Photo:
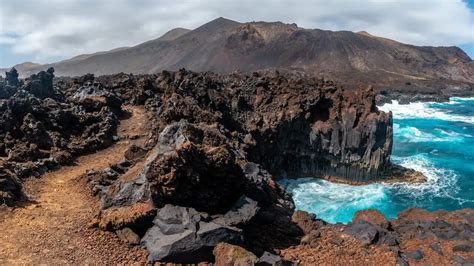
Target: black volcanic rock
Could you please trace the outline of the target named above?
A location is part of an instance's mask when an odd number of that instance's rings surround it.
[[[18,87],[20,85],[18,77],[19,77],[18,71],[14,68],[13,67],[10,71],[6,71],[5,73],[6,75],[5,79],[6,85],[14,87]]]
[[[242,242],[240,230],[217,223],[207,219],[195,210],[191,208],[187,208],[169,205],[166,205],[160,209],[154,221],[154,226],[147,231],[142,241],[150,253],[149,258],[150,261],[170,261],[180,263],[193,263],[201,261],[209,261],[213,260],[212,250],[218,243],[223,242],[237,243]]]
[[[17,201],[24,197],[24,196],[21,190],[22,187],[20,181],[12,174],[1,166],[0,167],[0,203],[4,203],[8,205],[13,205]]]
[[[54,98],[55,94],[55,91],[53,87],[54,68],[50,68],[46,71],[42,71],[37,74],[32,75],[29,80],[22,89],[24,89],[37,98],[42,100],[48,98]]]
[[[37,176],[62,164],[70,163],[73,157],[105,147],[112,144],[121,108],[121,100],[115,101],[106,99],[116,99],[111,92],[103,99],[95,99],[102,104],[86,109],[70,97],[65,96],[71,90],[75,87],[61,88],[53,86],[54,70],[51,68],[34,75],[23,81],[18,81],[16,71],[11,69],[5,82],[0,82],[0,153],[0,166],[9,170],[15,178],[22,178],[30,176]],[[1,191],[17,187],[13,178],[4,178]]]

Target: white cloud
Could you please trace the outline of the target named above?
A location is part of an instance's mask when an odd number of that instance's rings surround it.
[[[100,1],[84,0],[0,0],[0,44],[10,45],[14,54],[35,54],[35,60],[61,57],[65,58],[80,54],[112,49],[117,47],[134,45],[158,37],[168,30],[177,27],[195,28],[204,23],[220,16],[243,22],[252,21],[281,21],[289,23],[297,23],[300,27],[338,30],[367,31],[374,34],[417,45],[455,45],[474,43],[474,14],[463,0],[368,0],[363,2],[356,0],[340,0],[336,1],[318,0],[264,0],[260,1],[188,0],[179,1],[173,0],[104,0]]]

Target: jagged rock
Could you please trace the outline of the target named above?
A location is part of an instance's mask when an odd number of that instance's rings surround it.
[[[1,166],[0,167],[0,203],[10,205],[14,204],[14,202],[20,199],[24,196],[21,190],[21,185],[18,179],[13,175],[7,171]]]
[[[71,96],[71,100],[76,103],[84,107],[86,111],[90,112],[93,111],[98,111],[107,106],[113,109],[119,109],[122,103],[120,99],[104,87],[98,82],[93,83],[88,81],[82,86]]]
[[[9,98],[16,93],[17,89],[16,88],[20,86],[20,83],[18,79],[19,74],[15,68],[13,68],[9,71],[5,71],[6,77],[3,86],[0,86],[0,99],[7,99]]]
[[[7,71],[5,72],[6,76],[5,78],[6,84],[7,85],[15,87],[17,87],[20,85],[18,77],[19,77],[18,71],[14,68],[13,68],[9,71]]]
[[[160,135],[159,142],[155,152],[156,156],[147,166],[144,174],[150,183],[153,198],[158,205],[168,202],[174,204],[193,207],[201,211],[215,212],[229,209],[242,194],[245,179],[244,175],[233,154],[226,145],[216,145],[208,144],[199,136],[211,135],[211,131],[203,130],[183,121],[169,125]]]
[[[292,218],[292,222],[296,224],[303,230],[304,234],[308,234],[312,232],[313,231],[318,230],[321,226],[325,224],[324,221],[318,220],[316,219],[316,215],[303,211],[299,210],[293,213]]]
[[[42,71],[37,74],[32,75],[29,80],[22,89],[27,91],[39,99],[54,98],[56,94],[56,92],[53,87],[54,68],[50,68],[46,71]]]
[[[202,261],[212,261],[212,250],[218,243],[223,242],[237,243],[242,241],[241,233],[239,229],[226,226],[215,223],[196,211],[195,209],[169,205],[166,205],[160,209],[154,221],[154,226],[147,231],[142,241],[150,253],[149,258],[150,261],[170,261],[180,263],[194,263]]]
[[[168,203],[185,206],[212,213],[227,213],[242,195],[247,195],[249,199],[243,199],[241,209],[234,211],[243,212],[247,218],[235,220],[233,213],[229,211],[227,218],[238,224],[246,219],[250,219],[258,209],[255,201],[258,200],[262,206],[270,204],[281,198],[283,204],[285,200],[279,194],[273,181],[268,177],[261,177],[258,172],[253,176],[246,175],[230,147],[224,143],[225,138],[218,130],[211,126],[194,125],[184,121],[172,123],[161,132],[158,143],[150,152],[142,171],[134,177],[129,177],[125,180],[120,179],[108,188],[102,200],[102,208],[131,204],[139,201],[143,202],[151,198],[157,207]]]
[[[241,247],[233,245],[226,243],[220,243],[213,249],[213,254],[215,257],[215,266],[226,266],[230,265],[239,266],[255,265],[259,260],[259,258],[251,252]]]
[[[0,156],[7,158],[3,166],[20,178],[31,176],[37,176],[60,165],[70,164],[74,157],[89,152],[94,152],[99,149],[106,147],[113,143],[113,138],[119,118],[114,113],[121,108],[115,104],[103,106],[100,110],[89,111],[71,101],[67,93],[71,88],[58,88],[53,85],[54,69],[50,69],[31,76],[23,82],[18,81],[16,70],[8,72],[6,82],[0,82],[0,98],[7,98],[0,100]],[[113,96],[113,91],[108,93]]]

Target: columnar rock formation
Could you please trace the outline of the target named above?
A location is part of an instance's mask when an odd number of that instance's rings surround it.
[[[372,90],[344,91],[331,82],[302,76],[284,75],[277,72],[257,73],[251,76],[234,74],[225,76],[180,71],[172,73],[164,71],[161,75],[131,76],[127,75],[108,77],[110,83],[125,94],[129,93],[132,97],[149,98],[148,105],[156,106],[156,130],[160,133],[170,122],[184,119],[192,123],[217,124],[228,136],[226,141],[250,161],[261,164],[275,177],[291,177],[332,175],[348,179],[363,180],[373,180],[380,176],[378,171],[389,164],[392,142],[392,115],[377,111]]]

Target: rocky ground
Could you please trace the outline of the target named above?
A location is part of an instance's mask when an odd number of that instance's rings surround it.
[[[143,143],[144,136],[147,136],[146,119],[144,109],[137,107],[124,108],[132,115],[127,119],[122,121],[118,129],[117,134],[119,141],[110,147],[92,154],[80,157],[73,164],[45,174],[38,178],[27,179],[23,184],[25,194],[29,195],[29,200],[16,208],[0,208],[0,227],[2,231],[0,238],[0,265],[15,265],[52,264],[56,265],[73,264],[128,264],[146,261],[146,253],[143,249],[132,248],[120,241],[117,235],[109,232],[95,230],[89,226],[97,213],[98,205],[97,199],[92,196],[85,182],[81,177],[87,171],[102,169],[121,160],[126,149],[131,145],[137,143]]]
[[[295,211],[292,199],[274,180],[289,176],[312,176],[353,183],[419,178],[418,173],[390,165],[392,126],[391,115],[377,111],[373,90],[345,91],[328,81],[275,72],[222,75],[182,71],[138,76],[123,74],[99,77],[89,76],[54,79],[52,69],[20,82],[14,71],[7,73],[7,80],[0,80],[0,107],[4,110],[0,122],[1,151],[0,195],[4,202],[14,207],[1,210],[0,227],[6,229],[0,240],[0,264],[38,263],[40,258],[48,263],[130,264],[135,262],[214,263],[218,265],[281,264],[298,263],[303,265],[326,264],[467,264],[473,262],[474,216],[473,210],[431,213],[416,209],[407,210],[390,222],[377,211],[360,211],[348,225],[328,224],[305,212]]]

